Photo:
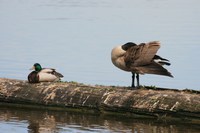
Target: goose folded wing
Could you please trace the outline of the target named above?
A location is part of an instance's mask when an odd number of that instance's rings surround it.
[[[150,64],[152,61],[152,60],[156,54],[158,50],[160,47],[160,43],[158,41],[154,41],[152,42],[146,43],[142,43],[136,46],[134,46],[128,49],[124,57],[125,62],[127,67],[134,67],[146,65]]]

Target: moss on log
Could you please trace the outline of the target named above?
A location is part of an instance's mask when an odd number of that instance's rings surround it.
[[[62,109],[72,109],[82,111],[91,111],[96,113],[109,114],[114,114],[135,117],[156,118],[168,120],[167,119],[179,120],[187,122],[191,122],[200,123],[200,92],[192,90],[185,90],[161,89],[143,87],[133,90],[127,87],[103,86],[95,86],[87,85],[71,82],[63,82],[45,83],[31,84],[26,81],[10,79],[0,78],[0,106],[8,106],[10,105],[15,106],[32,107]]]

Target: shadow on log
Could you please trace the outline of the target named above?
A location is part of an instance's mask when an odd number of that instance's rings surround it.
[[[119,115],[137,118],[154,118],[166,120],[170,120],[179,121],[187,123],[196,123],[200,124],[200,92],[192,90],[185,90],[159,89],[148,87],[142,87],[136,90],[132,90],[127,87],[98,86],[93,86],[70,82],[41,83],[35,84],[31,84],[26,81],[0,78],[0,106],[10,106],[34,108],[44,108],[66,110],[70,110],[84,112],[82,111],[88,112],[105,114],[112,115]]]

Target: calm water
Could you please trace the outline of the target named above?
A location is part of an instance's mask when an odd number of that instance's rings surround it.
[[[88,84],[116,85],[125,86],[130,86],[131,80],[131,74],[120,70],[111,64],[110,53],[112,48],[117,45],[132,41],[136,43],[147,42],[153,40],[160,40],[162,44],[159,54],[171,61],[172,65],[166,68],[174,74],[174,78],[152,75],[141,76],[141,85],[153,85],[162,87],[177,88],[183,89],[188,88],[200,90],[200,86],[199,77],[200,73],[199,69],[200,61],[199,57],[200,41],[200,0],[194,0],[185,1],[181,0],[142,0],[138,1],[134,0],[59,0],[0,0],[0,44],[1,48],[0,57],[0,77],[13,78],[26,80],[29,72],[29,68],[36,62],[40,62],[44,67],[51,67],[55,68],[65,76],[63,80],[80,82]]]
[[[200,90],[200,86],[199,77],[200,73],[199,68],[200,44],[200,0],[187,0],[189,1],[178,0],[86,0],[0,0],[0,77],[19,79],[26,80],[29,72],[29,68],[36,62],[38,62],[45,67],[50,67],[55,68],[65,76],[63,81],[75,81],[87,84],[115,85],[126,86],[130,86],[131,80],[131,74],[120,70],[113,66],[110,59],[110,53],[112,48],[116,45],[123,44],[130,41],[137,43],[146,42],[154,40],[161,40],[162,46],[158,53],[171,61],[172,65],[166,68],[174,74],[174,78],[170,78],[161,76],[149,75],[141,76],[141,85],[153,85],[161,87],[177,88],[182,89],[188,88]],[[91,127],[95,126],[109,132],[112,129],[105,127],[107,121],[102,118],[96,117],[94,119],[103,119],[101,123],[93,123],[88,120],[89,125],[84,126],[76,127],[81,122],[72,121],[69,127],[64,127],[68,124],[60,120],[55,120],[55,131],[61,127],[60,131],[71,130],[84,131]],[[30,123],[28,118],[19,116],[12,112],[12,117],[7,121],[3,119],[0,124],[4,124],[9,131],[16,127],[18,131],[26,129]],[[147,127],[155,129],[162,129],[171,130],[171,126],[152,126],[148,123],[142,123],[140,121],[138,125],[142,130]],[[134,132],[133,125],[131,121],[127,126],[122,123],[122,129]],[[119,130],[121,126],[115,126],[113,130]],[[50,115],[49,118],[57,119],[55,115]],[[27,112],[29,116],[32,112]],[[86,119],[88,116],[82,116]]]
[[[16,110],[11,108],[10,109],[6,108],[2,108],[0,111],[0,125],[1,131],[4,131],[4,133],[17,133],[15,132],[24,133],[28,132],[31,133],[54,133],[75,132],[73,133],[82,132],[92,132],[96,133],[97,132],[108,133],[112,132],[125,133],[198,133],[200,129],[199,125],[181,124],[165,122],[162,123],[158,121],[154,120],[128,119],[129,118],[123,119],[119,117],[99,116],[94,115],[82,114],[66,112],[46,111],[44,110],[40,111],[36,110],[28,110],[20,109]]]

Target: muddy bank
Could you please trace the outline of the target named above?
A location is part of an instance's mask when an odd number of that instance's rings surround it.
[[[187,122],[191,122],[200,123],[200,92],[192,90],[180,90],[164,89],[160,88],[158,89],[149,87],[132,90],[127,87],[103,86],[93,86],[70,82],[43,83],[34,84],[30,84],[26,81],[0,78],[0,106],[18,106],[32,108],[38,107],[39,108],[46,108],[66,110],[87,111],[95,113],[115,115],[121,115],[134,117],[149,118],[168,119],[175,120],[179,120]]]

